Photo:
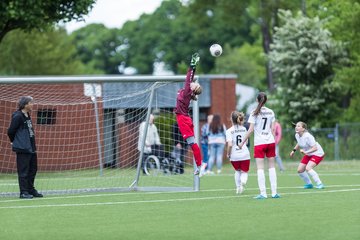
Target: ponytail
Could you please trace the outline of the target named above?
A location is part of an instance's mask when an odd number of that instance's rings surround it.
[[[253,114],[256,116],[260,113],[261,109],[265,104],[267,100],[267,96],[264,92],[260,92],[257,97],[258,104]]]

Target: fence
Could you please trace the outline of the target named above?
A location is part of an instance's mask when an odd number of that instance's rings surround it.
[[[343,124],[338,124],[333,128],[308,129],[310,133],[311,132],[323,148],[326,154],[326,160],[355,160],[360,158],[358,149],[356,148],[360,146],[360,123],[341,123]],[[280,156],[284,159],[288,160],[290,152],[296,144],[296,141],[294,135],[295,134],[294,129],[283,129],[283,137],[280,143]]]

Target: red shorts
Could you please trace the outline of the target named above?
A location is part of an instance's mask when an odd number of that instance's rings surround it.
[[[275,152],[275,143],[270,143],[272,144],[263,144],[254,146],[254,158],[265,158],[265,155],[268,158],[277,156],[276,155]]]
[[[246,172],[250,171],[249,170],[250,162],[250,160],[243,160],[241,161],[231,161],[231,163],[236,171],[241,171],[239,170]]]
[[[194,135],[194,126],[191,118],[189,117],[191,116],[187,116],[179,114],[175,116],[177,117],[176,118],[178,123],[179,129],[181,133],[184,140],[185,140],[190,137],[193,137]]]
[[[325,155],[324,155],[320,157],[321,156],[317,156],[313,155],[313,156],[304,155],[302,159],[301,158],[301,163],[305,164],[306,165],[307,165],[309,161],[315,162],[317,166],[322,160],[323,160]]]

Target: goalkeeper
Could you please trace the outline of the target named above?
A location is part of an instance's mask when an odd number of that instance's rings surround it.
[[[179,128],[183,138],[192,149],[195,160],[197,166],[194,173],[195,175],[199,175],[202,159],[200,149],[198,145],[195,141],[194,132],[194,126],[192,120],[189,115],[189,107],[191,99],[197,101],[197,95],[201,94],[202,90],[200,84],[194,81],[194,77],[196,66],[200,59],[199,54],[195,52],[192,56],[189,69],[188,69],[185,82],[184,87],[179,90],[177,94],[175,113]]]

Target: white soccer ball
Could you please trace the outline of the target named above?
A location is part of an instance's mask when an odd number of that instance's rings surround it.
[[[217,44],[213,44],[209,47],[211,48],[209,49],[212,56],[217,57],[219,57],[222,53],[222,49],[221,45]]]

